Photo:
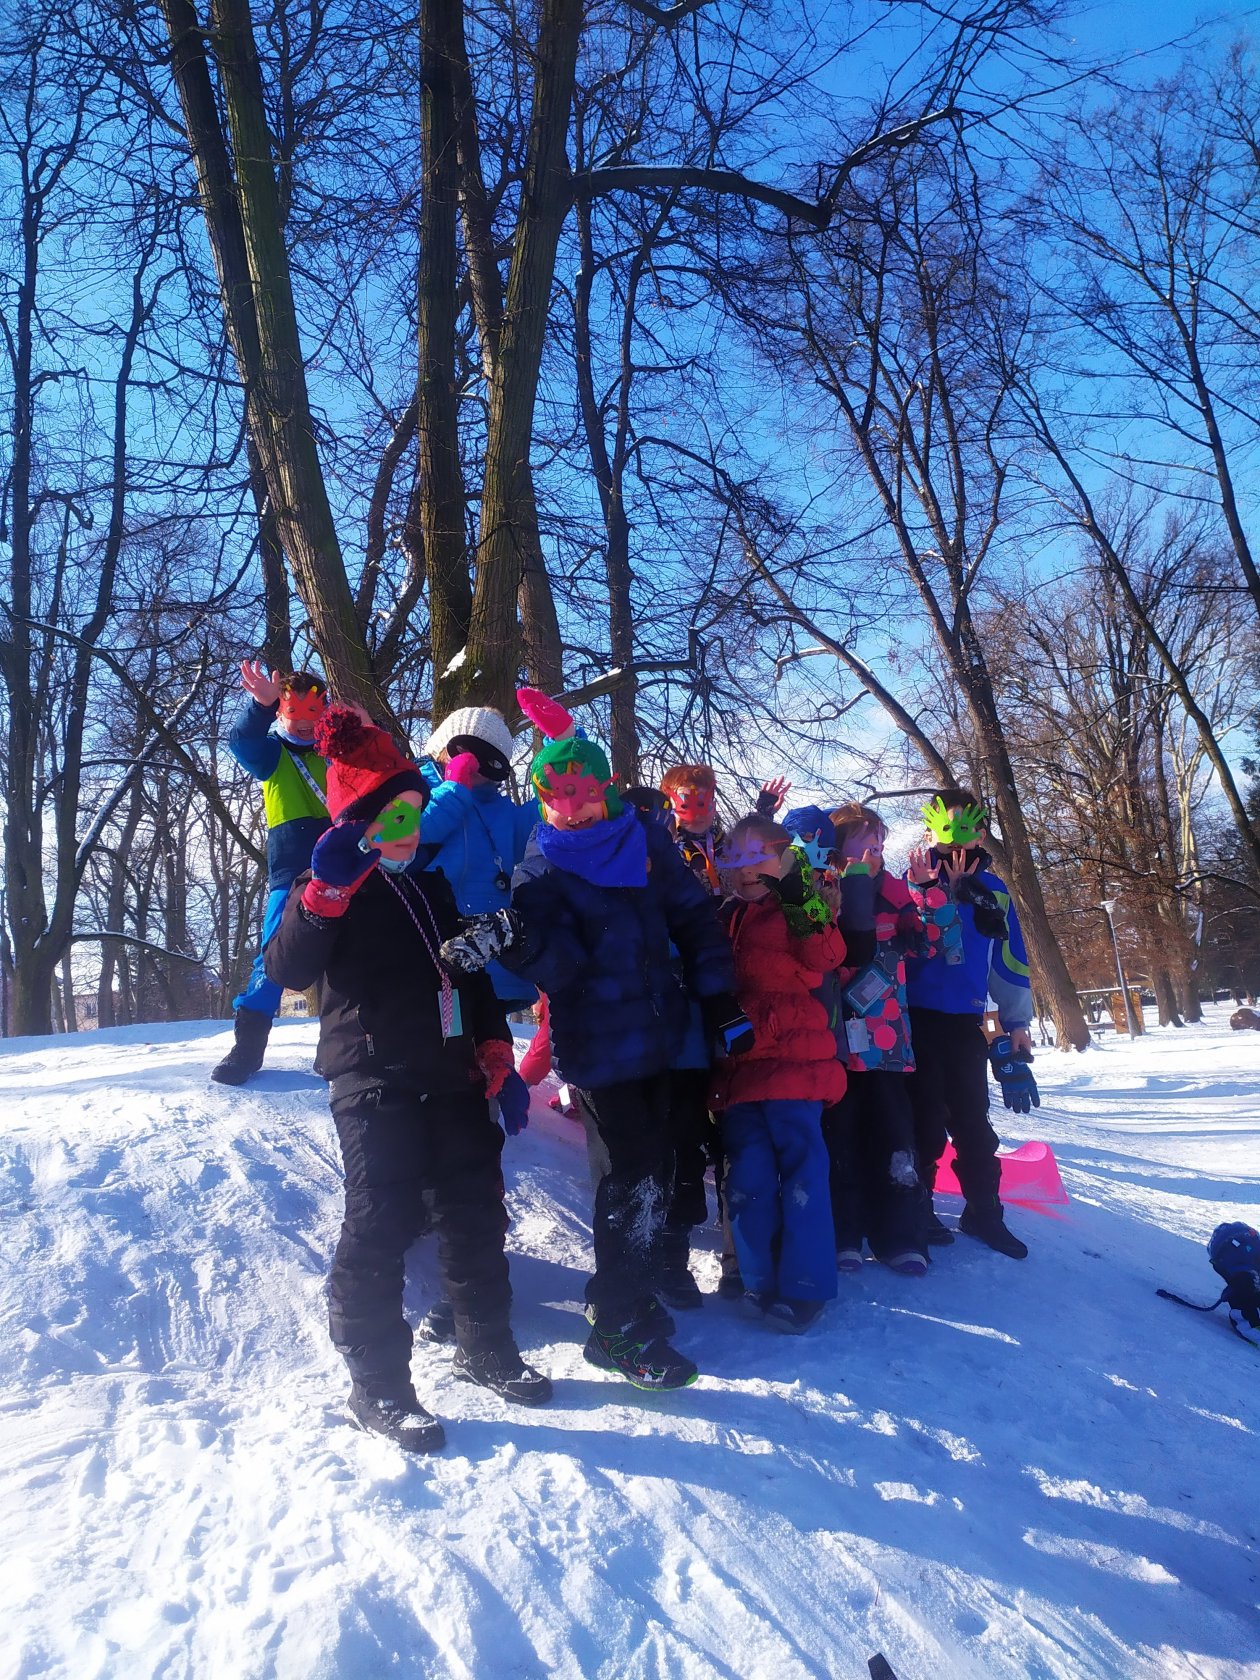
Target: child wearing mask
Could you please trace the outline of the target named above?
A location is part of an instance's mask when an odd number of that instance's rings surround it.
[[[843,1271],[860,1271],[864,1239],[877,1259],[904,1276],[924,1276],[928,1265],[926,1234],[927,1201],[916,1167],[914,1116],[907,1081],[915,1065],[907,1013],[907,959],[923,957],[932,949],[938,905],[918,907],[907,883],[884,868],[885,826],[875,809],[852,801],[830,813],[840,894],[839,920],[847,952],[840,976],[843,1049],[849,1080],[843,1099],[823,1116],[831,1163],[838,1266]],[[909,878],[919,892],[934,878],[926,852],[911,852]]]
[[[721,912],[734,953],[739,1004],[753,1026],[755,1044],[743,1057],[718,1064],[714,1093],[727,1163],[726,1194],[748,1311],[777,1328],[797,1333],[809,1328],[836,1293],[836,1261],[827,1152],[821,1129],[822,1110],[842,1097],[846,1083],[827,1010],[816,995],[824,979],[844,958],[844,942],[821,898],[812,891],[795,865],[788,832],[772,820],[752,814],[735,825],[717,858],[727,893]]]
[[[907,993],[916,1067],[910,1081],[920,1175],[930,1195],[947,1138],[955,1142],[957,1178],[966,1198],[959,1229],[1012,1259],[1027,1257],[1027,1247],[1006,1225],[1000,1195],[999,1141],[989,1119],[988,1067],[991,1059],[1008,1107],[1026,1110],[1038,1100],[1031,1072],[1031,992],[1027,959],[1015,906],[987,851],[987,812],[969,788],[942,789],[924,808],[931,848],[924,859],[928,882],[911,882],[911,890],[925,907],[940,902],[939,932],[931,956],[911,971]],[[1003,1033],[991,1052],[981,1024],[989,996],[997,1006]],[[952,1242],[952,1234],[932,1212],[927,1240]]]
[[[530,776],[544,816],[514,877],[511,909],[467,920],[462,936],[445,942],[442,958],[457,972],[471,972],[496,958],[547,993],[554,1058],[566,1081],[579,1089],[609,1162],[596,1188],[592,1227],[596,1266],[586,1290],[591,1330],[584,1350],[587,1361],[649,1391],[673,1390],[695,1382],[697,1366],[667,1340],[674,1327],[657,1299],[662,1262],[662,1237],[674,1176],[670,1110],[670,1068],[682,1046],[689,1015],[689,994],[697,997],[709,1033],[736,1050],[749,1034],[732,996],[733,969],[714,903],[683,863],[666,828],[623,806],[601,748],[576,735],[565,709],[534,691],[521,690],[517,696],[526,714],[552,737],[534,758]]]
[[[239,669],[246,698],[229,735],[228,748],[239,764],[261,783],[267,828],[268,889],[259,948],[246,987],[233,999],[234,1039],[232,1048],[211,1072],[212,1081],[240,1086],[261,1069],[272,1024],[279,1009],[283,991],[265,973],[262,950],[277,929],[293,880],[308,866],[313,845],[328,825],[325,792],[325,762],[313,745],[314,732],[328,702],[324,680],[307,672],[269,672],[261,662],[245,660]]]
[[[426,783],[386,734],[349,707],[331,707],[319,723],[314,744],[328,759],[328,804],[332,823],[288,897],[279,929],[264,951],[267,974],[278,986],[321,986],[318,1072],[326,1079],[345,1170],[345,1214],[328,1290],[330,1332],[352,1375],[349,1409],[355,1421],[413,1451],[433,1451],[444,1444],[444,1431],[416,1398],[411,1375],[412,1331],[403,1313],[404,1257],[413,1240],[428,1228],[436,1233],[441,1268],[454,1319],[456,1375],[524,1405],[549,1400],[551,1383],[522,1360],[510,1327],[500,1133],[488,1101],[497,1097],[505,1115],[517,1107],[524,1087],[514,1070],[511,1035],[488,979],[477,973],[452,982],[438,960],[439,946],[460,927],[455,904],[444,876],[414,870]]]

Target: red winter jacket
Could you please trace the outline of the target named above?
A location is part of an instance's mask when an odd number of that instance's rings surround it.
[[[824,974],[838,967],[846,955],[843,938],[835,927],[817,929],[800,938],[791,933],[778,899],[771,896],[753,903],[730,898],[721,909],[734,952],[738,1001],[754,1027],[756,1042],[752,1051],[721,1063],[715,1071],[715,1107],[772,1100],[821,1101],[825,1106],[839,1101],[846,1087],[846,1073],[838,1058],[836,1039],[825,1006],[812,994],[822,983]]]

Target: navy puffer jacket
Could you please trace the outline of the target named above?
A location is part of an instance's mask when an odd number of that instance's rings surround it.
[[[647,826],[649,873],[644,887],[600,887],[548,862],[534,837],[514,875],[512,903],[525,922],[526,940],[504,960],[548,995],[554,1062],[567,1081],[585,1090],[666,1071],[680,1054],[689,1023],[689,995],[701,998],[733,992],[735,975],[729,943],[718,919],[716,905],[682,861],[665,828]]]

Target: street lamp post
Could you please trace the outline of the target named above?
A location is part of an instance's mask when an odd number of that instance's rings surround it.
[[[1136,1037],[1136,1025],[1131,1005],[1113,918],[1116,902],[1115,898],[1101,900],[1100,907],[1106,916],[1114,955],[1117,979],[1123,1004],[1128,1034],[1131,1040]]]

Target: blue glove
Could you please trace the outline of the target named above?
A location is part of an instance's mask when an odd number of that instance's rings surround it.
[[[506,1077],[497,1096],[501,1119],[507,1136],[515,1137],[527,1127],[529,1119],[530,1093],[528,1085],[517,1071],[512,1071]]]
[[[755,1037],[752,1025],[731,994],[718,994],[700,999],[700,1008],[707,1039],[720,1059],[746,1053],[754,1048]]]
[[[1040,1107],[1039,1092],[1029,1064],[1031,1057],[1028,1051],[1013,1052],[1010,1036],[1003,1033],[992,1042],[989,1054],[990,1062],[1001,1089],[1005,1106],[1014,1112],[1028,1113],[1032,1107]]]
[[[301,902],[313,914],[326,920],[344,915],[353,894],[375,867],[381,854],[376,848],[365,848],[360,844],[369,826],[369,822],[349,822],[332,826],[316,841],[311,860],[312,877],[303,890]]]

